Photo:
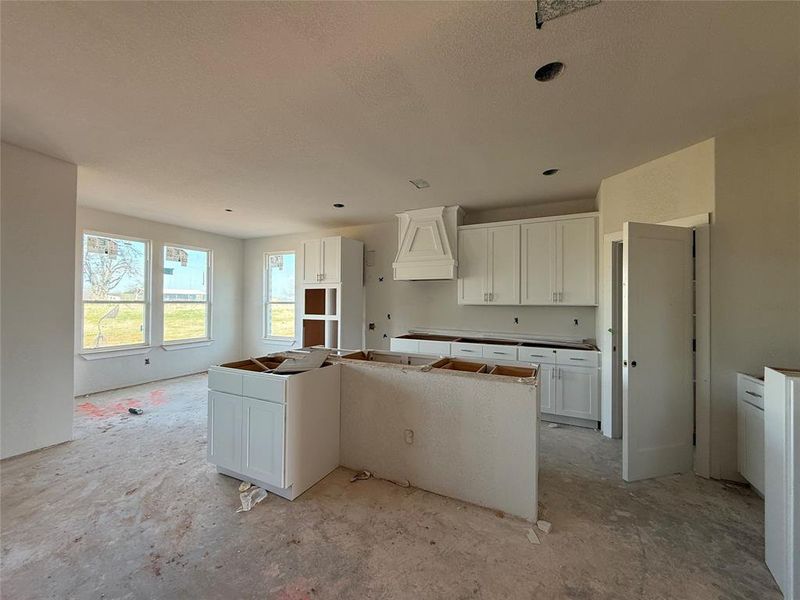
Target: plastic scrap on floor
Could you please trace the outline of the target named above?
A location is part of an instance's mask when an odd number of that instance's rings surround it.
[[[532,528],[527,530],[527,538],[531,544],[540,544],[540,541],[538,536]]]
[[[356,473],[351,479],[351,483],[353,482],[371,479],[372,478],[379,480],[386,481],[395,485],[402,487],[410,487],[410,482],[407,480],[396,480],[379,477],[370,471],[365,470]]]
[[[245,492],[240,494],[240,499],[242,506],[236,511],[237,513],[250,511],[254,506],[263,500],[268,496],[268,492],[262,488],[257,487],[253,487]]]
[[[558,428],[560,427],[559,424],[555,423],[549,423],[548,426],[548,428]]]
[[[542,532],[547,533],[545,534],[550,533],[551,529],[552,529],[552,525],[549,521],[543,520],[538,520],[537,522],[537,526]]]
[[[129,413],[135,415],[142,415],[144,411],[140,408],[131,407],[127,409]]]
[[[252,487],[252,483],[251,483],[247,481],[242,481],[239,486],[239,492],[241,493],[246,491]]]

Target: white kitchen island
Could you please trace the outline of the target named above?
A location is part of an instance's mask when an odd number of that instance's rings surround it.
[[[283,376],[260,372],[257,366],[246,360],[209,369],[209,460],[223,474],[251,481],[291,501],[338,465],[357,470],[368,470],[380,478],[406,481],[419,488],[536,521],[538,500],[538,391],[535,368],[498,367],[493,374],[482,364],[405,355],[400,353],[367,351],[331,357],[329,366],[296,375]],[[261,362],[280,361],[283,355],[258,358]]]

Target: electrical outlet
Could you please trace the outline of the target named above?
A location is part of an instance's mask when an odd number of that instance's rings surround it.
[[[145,358],[144,360],[144,364],[146,365],[150,365],[150,360],[149,358]]]
[[[579,319],[575,318],[574,320],[574,324],[575,326],[579,326]]]
[[[519,321],[518,317],[514,317],[514,324],[519,324]]]
[[[368,329],[371,330],[375,330],[376,326],[374,322],[373,324],[372,322],[368,324]]]
[[[413,430],[407,429],[405,430],[404,431],[404,439],[406,443],[410,445],[413,444],[414,434]]]

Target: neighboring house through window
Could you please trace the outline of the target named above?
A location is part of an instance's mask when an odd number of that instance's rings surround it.
[[[265,338],[295,340],[295,252],[275,252],[265,254],[264,281],[264,334]]]
[[[149,268],[150,246],[148,241],[96,233],[85,232],[83,236],[82,297],[83,310],[82,321],[82,349],[87,350],[141,346],[149,344]]]
[[[211,263],[211,251],[184,246],[164,245],[163,257],[163,342],[168,343],[204,340],[210,339],[211,306],[210,291]]]

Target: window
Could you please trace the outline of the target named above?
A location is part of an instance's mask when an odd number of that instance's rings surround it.
[[[270,338],[295,339],[295,256],[294,252],[265,253],[264,293],[265,298],[264,303],[265,314],[264,319],[264,336]]]
[[[141,240],[91,233],[83,233],[83,262],[82,291],[83,309],[82,332],[82,349],[87,350],[144,345],[148,344],[149,252],[149,242]]]
[[[163,342],[169,343],[209,339],[210,307],[209,288],[211,252],[207,250],[184,247],[165,245],[163,255]]]

